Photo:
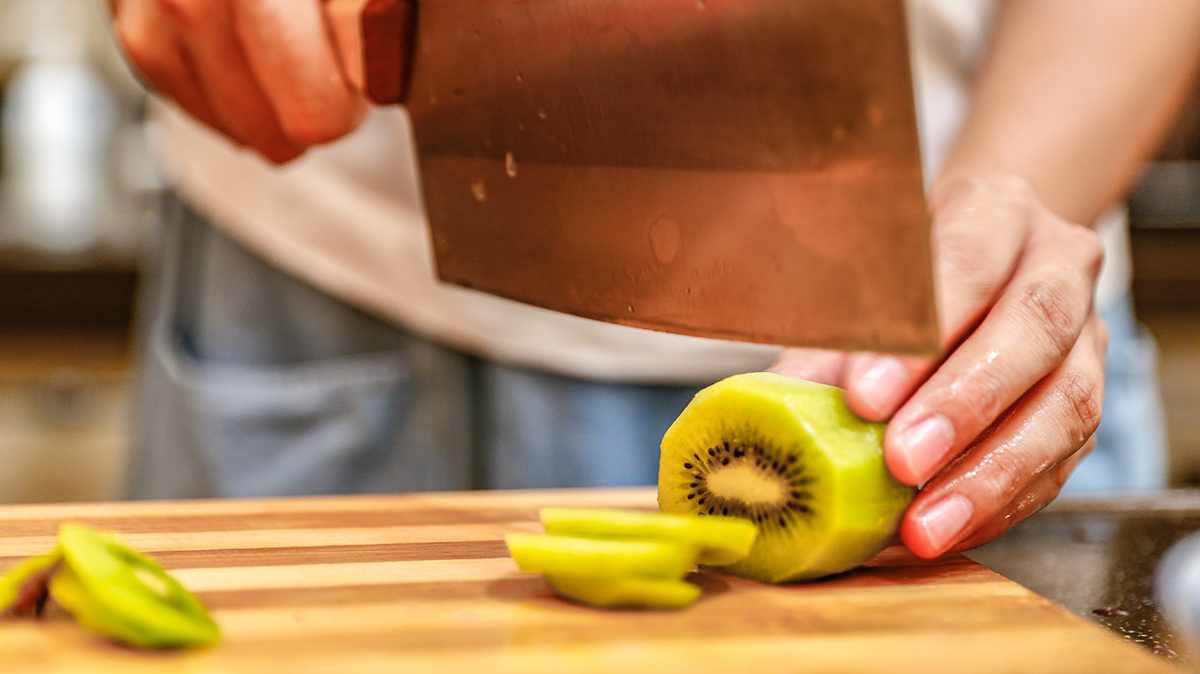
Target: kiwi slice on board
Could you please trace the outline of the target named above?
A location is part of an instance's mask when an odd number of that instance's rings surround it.
[[[671,541],[621,540],[603,540],[590,538],[537,534],[514,533],[505,536],[505,541],[512,556],[522,571],[593,578],[606,578],[634,576],[675,579],[681,578],[695,566],[696,550],[694,546]]]
[[[62,549],[56,546],[52,552],[30,558],[5,573],[0,579],[0,615],[40,615],[47,597],[47,587],[49,580],[49,575],[56,571],[63,558]]]
[[[81,625],[121,642],[144,648],[164,648],[209,645],[220,639],[218,627],[201,603],[151,559],[121,543],[114,537],[77,524],[65,523],[60,528],[59,539],[65,563],[50,581],[50,590],[55,599],[69,611]]]
[[[896,481],[885,467],[882,446],[885,425],[863,421],[846,407],[840,389],[771,373],[750,373],[727,378],[699,392],[666,433],[662,442],[658,497],[663,512],[742,517],[757,524],[760,533],[746,558],[718,568],[729,573],[773,583],[812,579],[848,570],[871,558],[890,541],[915,490]]]
[[[732,563],[748,554],[757,535],[757,527],[741,518],[656,513],[643,511],[595,508],[549,507],[538,511],[547,534],[576,536],[593,538],[670,540],[699,546],[697,563],[707,565],[720,565]]]
[[[555,574],[546,574],[547,581],[562,596],[570,600],[602,608],[678,609],[683,608],[695,602],[702,592],[700,587],[684,580],[634,577],[604,578],[593,578]]]

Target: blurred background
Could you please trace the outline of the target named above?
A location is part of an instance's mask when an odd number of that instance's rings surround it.
[[[150,247],[151,225],[163,185],[147,147],[154,132],[144,119],[145,95],[111,42],[105,4],[96,0],[0,0],[0,463],[0,502],[103,500],[119,496],[129,431],[131,344],[139,256]],[[1171,486],[1200,486],[1200,259],[1200,95],[1193,93],[1170,136],[1129,201],[1132,228],[1135,304],[1141,319],[1159,342],[1162,392],[1168,415]]]
[[[161,184],[146,146],[150,133],[143,122],[144,94],[110,40],[106,4],[95,0],[0,0],[0,464],[0,503],[108,499],[119,494],[124,450],[128,441],[130,342],[138,256],[146,243]]]

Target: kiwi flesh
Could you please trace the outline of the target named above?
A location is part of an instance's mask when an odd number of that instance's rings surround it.
[[[701,587],[684,580],[634,577],[595,578],[556,574],[547,574],[546,579],[560,595],[573,601],[604,608],[681,609],[693,603],[701,596]]]
[[[631,510],[592,508],[548,507],[538,511],[547,534],[609,539],[633,539],[666,540],[699,546],[697,563],[705,565],[719,565],[732,563],[748,554],[757,535],[757,528],[745,520],[733,517],[686,515],[677,515]]]
[[[727,378],[699,392],[665,434],[662,443],[658,497],[662,512],[743,518],[755,523],[760,531],[749,554],[736,562],[716,566],[722,571],[771,583],[809,580],[851,569],[872,557],[894,537],[900,518],[916,491],[894,479],[886,468],[882,448],[885,425],[864,421],[849,410],[837,388],[770,373],[750,373]]]
[[[163,648],[210,645],[219,639],[219,628],[200,602],[150,558],[122,544],[114,537],[77,524],[65,523],[60,527],[59,540],[65,563],[50,581],[50,592],[59,603],[70,612],[81,625],[124,643],[145,648]]]
[[[623,540],[605,540],[571,536],[515,533],[504,536],[510,553],[522,571],[590,578],[611,578],[632,576],[665,579],[679,579],[695,566],[696,546],[671,541]]]
[[[40,615],[47,599],[49,579],[61,563],[63,556],[60,548],[56,546],[52,552],[30,558],[5,573],[0,579],[0,615],[24,616],[29,615]]]

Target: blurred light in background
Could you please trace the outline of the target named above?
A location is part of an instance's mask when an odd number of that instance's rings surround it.
[[[133,258],[144,235],[147,205],[161,186],[145,143],[143,94],[112,43],[105,5],[94,0],[0,0],[0,243],[0,249],[49,264],[82,264]]]
[[[110,499],[120,495],[129,424],[130,318],[139,257],[148,240],[162,183],[149,150],[144,93],[113,43],[107,7],[103,0],[0,0],[0,460],[0,502],[64,501]]]

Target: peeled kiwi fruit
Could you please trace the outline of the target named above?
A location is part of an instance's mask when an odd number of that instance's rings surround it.
[[[160,648],[207,645],[219,639],[218,628],[201,603],[151,559],[119,542],[115,537],[80,525],[67,523],[60,526],[59,543],[65,563],[50,580],[50,591],[53,597],[85,627],[127,644],[145,648]]]
[[[864,421],[848,409],[838,388],[770,373],[750,373],[727,378],[699,392],[665,434],[661,448],[658,499],[662,512],[741,518],[755,523],[759,533],[749,554],[736,562],[715,565],[718,570],[771,583],[808,580],[849,570],[871,558],[890,541],[915,490],[896,481],[886,469],[882,447],[885,425]]]

